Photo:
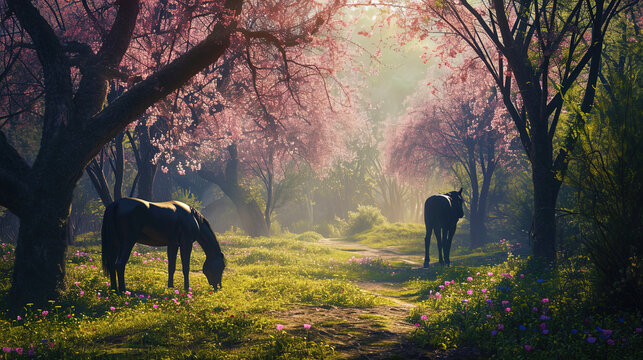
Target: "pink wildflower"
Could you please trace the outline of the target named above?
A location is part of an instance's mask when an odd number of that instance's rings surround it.
[[[484,288],[482,289],[481,290],[482,293],[486,293],[488,289]]]
[[[543,303],[548,303],[549,301],[549,299],[548,298],[544,298],[540,301]]]
[[[280,331],[284,329],[284,325],[280,324],[277,324],[276,327],[277,330]]]
[[[115,307],[111,306],[110,309],[111,311],[115,311],[117,309]]]
[[[531,351],[532,349],[533,348],[529,345],[524,345],[524,349],[527,351]]]
[[[19,347],[15,349],[15,350],[18,355],[22,355],[23,353],[23,348]]]
[[[510,312],[512,310],[510,309],[512,308],[509,307],[505,308],[506,313],[507,312]]]
[[[312,327],[311,326],[310,324],[303,324],[304,329],[308,330]]]
[[[467,281],[473,281],[473,278],[471,277],[467,277]]]

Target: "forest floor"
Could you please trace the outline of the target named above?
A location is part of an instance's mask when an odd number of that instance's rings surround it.
[[[200,270],[206,256],[197,245],[191,254],[190,289],[184,292],[181,265],[177,264],[174,288],[168,288],[166,249],[136,245],[126,267],[126,292],[118,294],[110,291],[109,278],[100,270],[100,235],[94,233],[77,239],[67,254],[66,288],[60,297],[42,309],[29,303],[19,315],[0,310],[0,344],[7,358],[19,358],[21,352],[30,352],[41,358],[72,359],[292,359],[464,359],[496,357],[500,359],[529,358],[562,358],[576,352],[579,358],[643,358],[643,322],[639,313],[623,311],[615,315],[603,315],[587,307],[591,274],[582,260],[556,271],[534,269],[522,258],[508,253],[506,241],[491,243],[481,249],[469,250],[466,245],[466,230],[455,234],[450,267],[437,266],[435,243],[431,248],[431,267],[422,269],[424,253],[422,226],[415,224],[385,224],[347,238],[325,238],[313,232],[252,238],[234,232],[217,234],[227,261],[222,288],[215,293]],[[4,243],[0,250],[0,309],[8,303],[15,247]]]
[[[302,323],[316,323],[317,336],[333,346],[342,359],[466,359],[477,355],[476,349],[466,348],[439,350],[427,350],[410,341],[407,337],[416,326],[408,321],[409,311],[417,306],[417,293],[412,289],[405,287],[403,282],[357,280],[352,282],[361,290],[384,300],[388,304],[367,308],[326,306],[322,308],[313,306],[296,307],[283,312],[273,311],[272,315],[288,329],[297,327]],[[424,257],[419,254],[406,254],[398,252],[395,246],[374,248],[352,241],[348,241],[341,238],[322,238],[317,243],[336,250],[345,251],[354,254],[355,258],[377,258],[386,261],[397,261],[413,266],[411,270],[419,273],[426,271],[420,267]]]

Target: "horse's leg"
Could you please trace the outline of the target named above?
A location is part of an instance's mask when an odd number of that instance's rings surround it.
[[[443,254],[443,230],[440,226],[436,227],[434,231],[436,236],[437,242],[438,251],[439,259],[439,263],[440,265],[444,265]]]
[[[190,263],[190,259],[192,248],[192,243],[183,239],[182,239],[180,247],[182,267],[182,271],[184,276],[184,288],[186,292],[189,291],[189,279]]]
[[[430,255],[429,257],[430,244],[432,229],[431,227],[427,225],[427,229],[426,234],[424,241],[425,243],[425,258],[423,266],[424,268],[428,268],[430,263]]]
[[[174,288],[173,283],[174,275],[176,267],[176,263],[178,248],[180,248],[176,245],[168,245],[167,249],[168,259],[168,287],[170,288]]]
[[[445,252],[445,260],[447,265],[450,265],[450,249],[452,244],[452,240],[455,232],[456,225],[454,224],[448,231],[447,238],[445,242],[444,250]]]
[[[135,243],[134,241],[126,238],[124,242],[115,265],[116,273],[117,273],[119,286],[118,291],[124,293],[125,289],[124,270],[129,257]]]
[[[111,290],[117,291],[117,282],[115,266],[113,266],[109,269],[110,281],[110,286]]]

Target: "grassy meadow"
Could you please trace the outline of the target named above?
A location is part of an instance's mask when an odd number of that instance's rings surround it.
[[[228,260],[221,291],[213,292],[200,270],[206,256],[195,246],[191,262],[190,291],[184,292],[181,266],[178,262],[174,289],[168,289],[165,250],[136,245],[126,269],[127,293],[110,293],[108,279],[100,268],[100,244],[96,236],[86,236],[68,250],[67,291],[46,310],[28,306],[18,315],[4,311],[0,316],[0,343],[3,358],[37,358],[286,359],[387,358],[554,358],[569,357],[581,359],[607,358],[622,359],[643,358],[642,314],[628,313],[605,315],[591,306],[590,271],[586,258],[573,259],[556,271],[534,271],[526,259],[512,255],[513,245],[502,241],[471,254],[459,245],[466,233],[455,241],[451,267],[418,268],[423,256],[423,234],[419,225],[383,224],[363,233],[344,239],[324,239],[317,233],[291,234],[255,239],[232,233],[219,234],[219,240]],[[0,301],[6,305],[12,272],[13,245],[2,244],[0,266]]]

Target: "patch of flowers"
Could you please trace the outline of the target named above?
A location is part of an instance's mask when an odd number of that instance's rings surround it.
[[[427,298],[419,307],[411,311],[409,321],[416,325],[412,337],[416,342],[438,348],[445,348],[469,343],[481,349],[482,355],[503,358],[562,358],[573,354],[579,358],[643,358],[643,335],[640,330],[643,324],[640,314],[626,313],[619,315],[603,315],[599,312],[588,314],[581,302],[560,289],[558,280],[552,273],[531,274],[524,270],[508,271],[510,264],[506,263],[492,271],[488,270],[462,276],[462,281],[448,279],[432,281],[424,285],[430,287]],[[471,271],[461,267],[460,272]]]

